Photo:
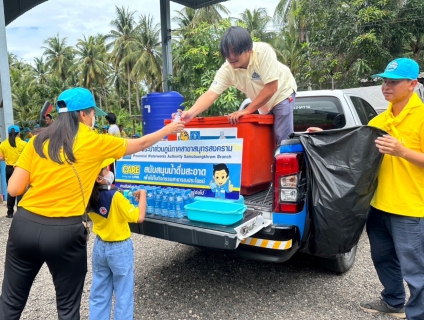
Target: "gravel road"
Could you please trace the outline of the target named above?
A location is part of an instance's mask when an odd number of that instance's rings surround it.
[[[235,254],[214,250],[201,249],[135,234],[132,237],[135,249],[135,312],[134,319],[247,319],[297,319],[301,320],[350,319],[393,319],[392,317],[381,315],[370,315],[362,311],[359,307],[359,301],[378,298],[381,287],[370,258],[368,237],[364,233],[360,241],[355,264],[350,271],[342,275],[333,274],[321,268],[318,261],[309,256],[298,256],[283,264],[274,264],[242,259]],[[57,319],[54,288],[48,269],[43,266],[33,285],[22,319]],[[5,218],[6,210],[4,204],[0,204],[0,281],[3,280],[5,249],[11,219]],[[91,237],[88,250],[89,256],[88,271],[82,300],[81,313],[82,319],[88,319],[88,299],[91,282],[91,254],[94,237]]]

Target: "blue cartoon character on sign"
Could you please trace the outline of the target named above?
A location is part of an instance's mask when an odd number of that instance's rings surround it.
[[[209,184],[211,189],[215,194],[215,198],[220,199],[225,199],[225,194],[227,193],[231,193],[233,190],[233,186],[229,178],[229,170],[226,164],[222,163],[221,164],[213,165],[213,179]]]

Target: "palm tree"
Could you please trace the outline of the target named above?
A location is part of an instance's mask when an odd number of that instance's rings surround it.
[[[294,6],[296,6],[295,2],[297,1],[295,0],[280,0],[277,5],[276,10],[275,8],[273,19],[275,24],[280,25],[287,23],[289,16],[290,9]]]
[[[197,26],[204,22],[209,23],[207,24],[212,24],[218,21],[222,20],[221,12],[229,16],[230,12],[224,5],[220,4],[214,4],[196,10],[195,14],[191,23],[193,27],[194,26]]]
[[[172,18],[172,21],[176,23],[178,25],[178,29],[174,32],[174,35],[181,38],[184,38],[184,35],[187,34],[192,26],[192,22],[196,13],[196,10],[192,8],[188,7],[184,7],[180,10],[175,10],[176,14],[177,15]]]
[[[269,42],[273,36],[273,33],[266,31],[268,23],[273,19],[270,16],[269,17],[265,8],[259,8],[253,10],[253,12],[247,9],[241,14],[240,13],[241,19],[238,20],[245,23],[247,27],[246,28],[252,36],[258,38],[262,41]]]
[[[227,15],[231,13],[224,5],[220,4],[216,4],[208,6],[199,9],[194,9],[186,7],[180,10],[175,10],[176,16],[172,18],[172,21],[176,23],[179,27],[175,35],[182,37],[190,30],[198,26],[202,23],[205,22],[209,24],[212,24],[218,21],[222,20],[221,12]]]
[[[296,12],[300,5],[300,0],[280,0],[275,10],[273,18],[274,24],[281,27],[281,29],[288,25],[290,19],[293,19],[293,13]],[[308,35],[307,30],[308,23],[306,15],[297,15],[294,19],[297,29],[299,33],[299,42],[305,42],[309,43]]]
[[[107,45],[108,49],[113,46],[113,49],[110,56],[111,61],[116,69],[119,69],[121,63],[125,56],[127,56],[130,52],[129,43],[135,39],[136,33],[136,24],[134,18],[135,11],[130,12],[128,8],[121,7],[121,8],[116,7],[117,18],[111,21],[111,25],[114,29],[104,38],[113,40]],[[130,77],[132,65],[128,61],[125,65],[127,75],[128,95],[128,105],[130,114],[131,116],[131,81]]]
[[[34,120],[38,118],[40,110],[37,106],[32,103],[34,98],[32,93],[29,88],[33,77],[32,71],[28,69],[22,73],[22,70],[13,68],[10,74],[11,78],[12,100],[14,118],[16,122],[20,121],[29,120]]]
[[[62,81],[65,82],[67,78],[69,69],[73,64],[73,51],[72,47],[66,45],[66,37],[62,39],[59,38],[59,33],[56,37],[51,37],[44,41],[46,46],[41,47],[45,49],[43,55],[46,56],[46,62],[52,71],[61,77]]]
[[[275,49],[278,57],[281,62],[289,67],[295,77],[302,71],[303,64],[302,59],[303,50],[298,38],[298,33],[293,19],[289,19],[289,22],[285,29],[276,37],[273,42],[273,46]]]
[[[131,42],[131,49],[129,54],[123,59],[123,63],[129,62],[133,64],[133,67],[131,75],[135,81],[137,93],[137,104],[139,108],[139,91],[138,80],[143,79],[150,92],[151,91],[159,91],[162,87],[161,59],[160,36],[160,23],[153,23],[153,17],[149,15],[140,15],[140,19],[135,40]]]
[[[106,50],[103,36],[94,37],[89,35],[88,39],[83,35],[83,39],[79,39],[76,46],[76,50],[78,58],[76,67],[79,72],[79,77],[81,85],[91,90],[94,96],[93,88],[95,84],[102,86],[105,84],[105,79],[110,70],[108,65],[105,61],[106,57]]]
[[[47,84],[47,78],[48,72],[46,64],[42,55],[40,58],[34,58],[34,65],[36,66],[31,66],[32,69],[34,73],[34,80],[35,84],[39,84],[43,85]]]

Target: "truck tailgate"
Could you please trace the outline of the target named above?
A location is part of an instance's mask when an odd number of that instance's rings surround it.
[[[181,219],[169,218],[156,215],[147,215],[143,223],[139,224],[130,224],[131,231],[137,233],[158,238],[182,243],[191,245],[195,245],[229,250],[236,249],[242,240],[254,234],[271,224],[272,220],[264,219],[260,211],[254,210],[247,210],[244,214],[244,218],[240,221],[232,225],[228,226],[192,221],[186,218]]]

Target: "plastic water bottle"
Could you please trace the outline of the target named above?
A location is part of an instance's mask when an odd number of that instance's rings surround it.
[[[146,210],[148,214],[153,214],[154,212],[154,191],[152,187],[148,187],[146,191],[147,195],[146,193],[147,210]]]
[[[176,216],[176,203],[175,194],[172,190],[169,194],[168,199],[168,217],[173,218],[177,217]]]
[[[184,207],[186,205],[190,203],[189,194],[192,191],[190,190],[184,190],[183,194],[182,192],[183,201],[183,213],[184,217],[187,217],[187,213],[185,208]]]
[[[177,111],[177,113],[175,113],[174,117],[173,122],[177,122],[181,121],[181,117],[182,113],[181,111]]]
[[[188,193],[188,203],[193,203],[195,200],[194,201],[195,195],[193,191],[194,190],[189,190],[191,191]]]
[[[181,192],[177,192],[175,196],[175,200],[176,216],[178,218],[183,218],[184,216],[184,206],[183,197]]]
[[[163,192],[161,206],[161,216],[165,216],[164,217],[168,216],[168,202],[169,192],[168,190],[164,190]]]
[[[162,212],[161,206],[163,190],[162,192],[161,188],[157,188],[155,193],[154,210],[154,214],[159,215],[161,215],[161,210]]]

